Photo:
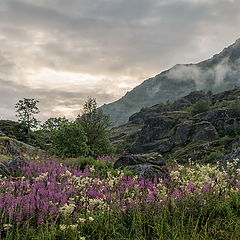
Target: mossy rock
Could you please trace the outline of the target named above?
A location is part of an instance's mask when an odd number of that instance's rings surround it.
[[[0,161],[1,163],[6,162],[7,162],[12,159],[12,156],[10,155],[0,154]]]
[[[2,136],[1,138],[0,136],[0,141],[7,141],[11,140],[11,138],[7,136]]]

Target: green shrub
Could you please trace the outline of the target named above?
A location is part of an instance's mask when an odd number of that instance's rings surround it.
[[[60,157],[76,157],[88,155],[88,154],[90,150],[88,145],[87,144],[87,138],[85,133],[81,125],[74,123],[67,123],[60,129],[54,132],[52,146],[50,152],[55,154]]]
[[[95,161],[97,161],[92,157],[79,157],[81,158],[73,159],[72,161],[72,159],[66,163],[65,164],[70,167],[77,167],[77,169],[79,169],[84,170],[85,168],[93,166]]]
[[[234,138],[229,136],[225,136],[221,138],[220,139],[219,141],[221,145],[226,145],[230,143],[234,140]]]
[[[201,100],[196,103],[192,105],[191,110],[192,115],[195,115],[201,113],[206,112],[210,110],[210,102],[207,100]]]
[[[129,136],[128,136],[121,142],[117,144],[115,151],[116,154],[120,154],[120,155],[124,153],[124,152],[129,150],[133,146],[136,141],[136,137],[131,135]]]
[[[224,153],[219,151],[215,152],[210,153],[208,157],[207,158],[207,162],[212,163],[216,163],[216,161],[220,159],[220,158],[224,156]]]
[[[240,117],[240,98],[239,98],[233,102],[231,106],[231,107],[233,110],[235,117]]]
[[[5,134],[10,137],[15,138],[20,141],[26,142],[26,143],[28,142],[27,135],[27,131],[28,131],[27,127],[23,124],[9,120],[0,120],[0,131],[1,131]]]

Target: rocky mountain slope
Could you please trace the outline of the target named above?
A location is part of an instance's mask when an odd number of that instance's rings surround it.
[[[216,94],[206,93],[202,91],[195,91],[171,104],[160,104],[147,108],[142,109],[140,112],[133,114],[129,119],[129,123],[112,129],[112,134],[111,141],[118,147],[119,151],[123,151],[135,154],[147,153],[152,152],[156,152],[162,155],[168,159],[173,159],[179,162],[186,162],[190,159],[206,162],[212,162],[221,158],[232,151],[235,147],[240,146],[240,86],[234,89]]]
[[[129,117],[134,113],[139,111],[142,107],[148,107],[160,103],[164,103],[167,101],[173,102],[178,99],[188,94],[193,91],[199,90],[203,90],[205,91],[210,90],[215,93],[231,89],[240,85],[240,38],[232,45],[224,49],[221,53],[214,55],[211,59],[195,64],[191,64],[177,65],[172,68],[144,81],[143,83],[135,88],[120,99],[110,104],[104,105],[100,108],[103,112],[110,115],[114,126],[118,126],[127,122]]]

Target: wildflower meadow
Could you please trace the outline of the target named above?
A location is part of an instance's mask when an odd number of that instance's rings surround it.
[[[240,171],[234,166],[238,163],[238,158],[228,165],[224,170],[214,165],[203,165],[191,163],[185,166],[175,164],[168,167],[169,173],[167,178],[150,180],[141,178],[130,172],[116,170],[112,168],[115,157],[105,156],[94,160],[83,169],[78,163],[82,160],[71,160],[64,162],[54,159],[45,159],[29,162],[28,166],[22,167],[17,177],[0,178],[0,233],[1,239],[87,239],[183,239],[240,239]]]

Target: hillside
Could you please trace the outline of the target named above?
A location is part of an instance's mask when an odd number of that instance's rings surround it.
[[[210,90],[216,93],[223,91],[228,90],[240,85],[240,70],[239,66],[240,62],[240,38],[232,45],[224,49],[221,53],[214,55],[211,59],[195,64],[181,64],[177,65],[172,68],[144,81],[143,83],[133,89],[120,99],[112,103],[103,105],[101,109],[103,112],[110,115],[112,120],[113,126],[118,126],[127,122],[129,117],[134,113],[138,112],[141,108],[150,106],[168,101],[172,102],[188,94],[193,91],[202,90],[206,91]]]
[[[195,91],[171,104],[158,104],[151,107],[142,109],[141,111],[132,115],[129,119],[128,123],[112,129],[112,135],[111,140],[119,149],[119,151],[124,151],[135,154],[144,153],[156,152],[161,154],[168,159],[172,159],[185,164],[189,159],[199,161],[212,163],[220,159],[230,153],[234,149],[239,147],[240,137],[240,86],[234,89],[216,94],[206,93],[202,91]]]

